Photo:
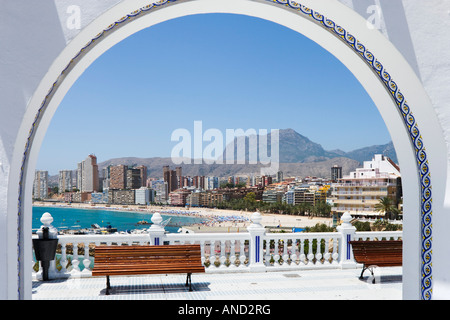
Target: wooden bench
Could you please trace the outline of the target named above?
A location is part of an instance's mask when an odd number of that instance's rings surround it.
[[[189,286],[189,291],[192,291],[191,280],[191,274],[205,272],[205,268],[202,264],[201,259],[201,252],[200,245],[179,245],[143,246],[139,245],[135,246],[107,246],[101,245],[95,247],[95,252],[94,267],[92,273],[93,276],[106,276],[106,294],[110,295],[110,276],[122,275],[158,274],[181,273],[187,273],[186,286]]]
[[[350,241],[352,248],[355,261],[363,264],[363,269],[359,278],[362,279],[365,270],[369,269],[373,277],[373,267],[402,266],[402,240],[383,240],[381,241]],[[375,278],[371,281],[375,284]]]

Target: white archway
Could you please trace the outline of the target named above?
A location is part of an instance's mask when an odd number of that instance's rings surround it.
[[[357,78],[376,104],[392,137],[402,170],[404,205],[405,214],[404,247],[404,298],[431,298],[432,279],[431,260],[431,173],[439,172],[433,175],[433,211],[443,202],[446,183],[446,158],[445,146],[439,124],[424,89],[413,71],[402,56],[390,42],[375,30],[367,28],[367,22],[350,9],[335,1],[302,1],[302,5],[293,1],[283,0],[268,1],[234,0],[168,0],[146,6],[146,1],[123,1],[93,21],[72,40],[54,62],[49,71],[43,79],[28,106],[16,142],[8,189],[8,238],[18,237],[16,243],[8,243],[8,252],[18,252],[8,256],[8,279],[18,279],[17,286],[8,285],[8,291],[12,297],[15,291],[19,293],[19,298],[31,298],[31,274],[25,271],[31,269],[31,261],[25,258],[31,256],[31,242],[28,237],[31,232],[31,190],[38,153],[47,128],[56,109],[72,85],[93,61],[115,44],[136,32],[161,22],[187,15],[207,13],[230,13],[248,15],[268,20],[283,25],[308,37],[337,57]]]

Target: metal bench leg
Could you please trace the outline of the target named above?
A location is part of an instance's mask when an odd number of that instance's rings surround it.
[[[373,285],[375,283],[375,279],[372,265],[367,267],[364,265],[360,276],[359,279],[363,279],[363,272],[364,274],[365,270],[369,270],[370,271],[373,278],[372,281]]]
[[[191,281],[191,273],[188,273],[187,276],[186,282],[186,286],[190,285],[189,286],[189,291],[194,291],[192,290]]]
[[[370,269],[371,274],[373,278],[372,280],[372,284],[375,284],[376,280],[375,282],[374,270],[373,265]]]
[[[110,294],[109,290],[111,289],[110,283],[110,279],[109,276],[106,276],[106,295],[109,295]]]
[[[364,265],[360,276],[359,279],[363,279],[363,275],[365,271],[365,270],[368,268]]]

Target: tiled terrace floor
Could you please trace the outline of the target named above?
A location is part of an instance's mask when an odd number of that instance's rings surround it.
[[[350,269],[310,270],[258,273],[192,274],[192,280],[193,292],[189,292],[185,286],[186,276],[181,274],[171,275],[120,276],[111,277],[112,292],[110,296],[105,295],[106,277],[80,278],[73,278],[65,280],[33,281],[32,290],[32,300],[71,300],[76,299],[89,300],[257,300],[402,300],[402,267],[379,268],[375,274],[377,283],[373,284],[369,278],[370,272],[366,271],[364,279],[359,279],[361,269]]]

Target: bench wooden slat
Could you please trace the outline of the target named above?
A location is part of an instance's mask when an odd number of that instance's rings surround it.
[[[402,266],[403,259],[402,258],[402,240],[382,240],[380,241],[350,241],[352,248],[354,258],[357,263],[363,263],[363,269],[360,278],[362,278],[364,271],[375,266],[381,267],[394,266]],[[372,274],[373,276],[373,272],[371,269]]]
[[[175,245],[153,246],[108,246],[103,245],[95,247],[94,269],[92,271],[93,276],[107,276],[107,288],[106,293],[109,294],[109,276],[118,275],[162,274],[175,273],[187,273],[187,277],[186,286],[189,282],[189,290],[193,291],[190,282],[191,273],[205,272],[205,268],[202,263],[201,258],[201,249],[200,245]]]

